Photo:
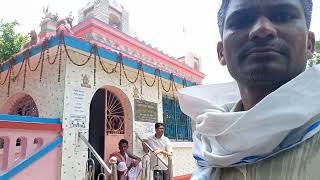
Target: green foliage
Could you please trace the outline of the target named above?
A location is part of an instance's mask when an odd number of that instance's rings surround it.
[[[320,40],[318,41],[316,41],[316,46],[315,51],[318,53],[320,53]]]
[[[12,55],[16,53],[21,49],[22,45],[26,42],[28,38],[19,33],[15,32],[15,27],[19,25],[17,21],[11,22],[5,22],[2,20],[0,20],[0,62],[2,62],[8,59]]]
[[[320,41],[316,41],[315,51],[314,55],[310,60],[309,58],[308,65],[310,67],[314,65],[319,64],[320,64]]]

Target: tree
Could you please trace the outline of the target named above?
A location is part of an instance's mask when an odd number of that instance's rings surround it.
[[[11,56],[19,51],[24,43],[26,42],[28,38],[25,36],[19,33],[15,32],[15,27],[19,25],[17,21],[9,22],[5,22],[2,20],[0,20],[0,63],[6,60]]]
[[[317,43],[316,44],[314,56],[308,61],[309,68],[310,67],[316,64],[320,64],[320,40],[315,42]]]

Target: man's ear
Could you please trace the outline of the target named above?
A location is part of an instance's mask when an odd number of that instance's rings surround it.
[[[315,51],[315,37],[314,33],[309,31],[308,33],[307,46],[307,57],[308,59],[312,58],[313,55]]]
[[[219,62],[221,65],[225,66],[226,64],[225,58],[223,54],[223,44],[221,40],[219,43],[218,41],[217,47],[217,51]]]

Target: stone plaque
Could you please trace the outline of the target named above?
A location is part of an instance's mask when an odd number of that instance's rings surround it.
[[[135,116],[135,120],[137,121],[146,122],[150,122],[154,123],[158,122],[158,110],[157,103],[155,103],[143,100],[135,99],[134,104]]]
[[[86,116],[82,115],[75,115],[71,114],[70,117],[70,125],[73,129],[74,127],[78,128],[86,128]]]

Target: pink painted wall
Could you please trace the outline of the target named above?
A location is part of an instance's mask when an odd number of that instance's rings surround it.
[[[56,138],[60,136],[60,132],[50,131],[34,130],[16,129],[12,129],[0,128],[0,138],[5,139],[4,147],[1,153],[0,173],[6,172],[9,169],[13,167],[23,160],[29,157],[36,152],[41,148],[53,142]],[[61,147],[55,149],[41,159],[35,162],[29,167],[25,169],[13,178],[16,179],[26,180],[29,179],[57,179],[60,177],[61,155]],[[18,138],[21,138],[21,146],[16,146],[16,142]],[[38,144],[34,144],[34,139],[40,140]]]
[[[61,156],[61,147],[57,147],[42,158],[34,163],[12,178],[12,180],[37,180],[35,179],[44,180],[59,180],[60,178]]]

